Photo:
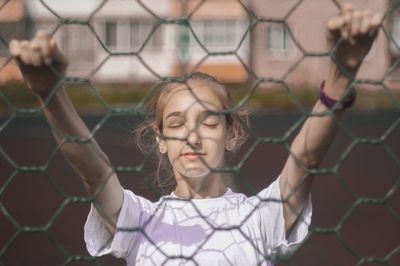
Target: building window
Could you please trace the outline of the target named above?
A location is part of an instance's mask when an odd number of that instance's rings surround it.
[[[265,47],[268,54],[276,56],[285,56],[290,53],[291,45],[291,40],[289,32],[285,25],[280,23],[271,23],[266,27],[265,34]]]
[[[141,24],[139,20],[135,21],[131,21],[130,28],[130,42],[132,46],[132,47],[139,48],[143,43],[143,39],[146,38],[143,33],[144,32],[146,31],[143,24]]]
[[[244,28],[245,27],[244,23],[240,21],[230,20],[207,20],[203,21],[196,21],[192,22],[192,27],[194,32],[198,38],[200,42],[204,45],[206,49],[212,52],[225,51],[230,51],[236,49],[244,33],[245,33]],[[197,42],[192,35],[191,42],[197,43]]]
[[[109,21],[105,23],[105,42],[106,46],[111,47],[116,47],[117,45],[117,24],[118,23]]]
[[[154,50],[161,48],[162,36],[161,28],[157,28],[150,37],[149,36],[154,27],[154,23],[150,20],[145,20],[135,19],[133,20],[124,20],[106,21],[104,28],[105,45],[112,51],[125,52],[129,52],[136,51],[141,48],[145,41],[149,38],[146,44],[144,48],[145,50],[149,49]]]
[[[152,34],[148,40],[150,34],[154,27],[154,23],[152,21],[140,20],[134,20],[130,22],[130,39],[131,47],[136,50],[140,48],[147,39],[146,47],[149,47],[155,49],[160,47],[162,42],[161,37],[161,27],[158,27]]]
[[[71,68],[73,74],[77,73],[82,74],[82,72],[89,71],[94,64],[95,56],[94,46],[95,42],[94,36],[88,27],[84,25],[74,24],[64,24],[55,32],[54,37],[63,53],[67,54],[70,60]]]

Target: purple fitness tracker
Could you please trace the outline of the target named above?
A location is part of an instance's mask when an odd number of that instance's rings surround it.
[[[350,107],[354,104],[356,97],[357,93],[355,89],[348,95],[342,99],[340,100],[336,100],[331,98],[327,95],[325,94],[324,90],[325,84],[325,80],[321,82],[319,92],[319,98],[322,103],[327,107],[332,110],[335,106],[334,110],[342,110],[346,109]]]

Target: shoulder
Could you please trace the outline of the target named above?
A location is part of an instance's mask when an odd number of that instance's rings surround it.
[[[138,209],[152,213],[157,207],[160,201],[156,202],[152,202],[152,201],[142,196],[136,194],[132,191],[128,189],[124,189],[124,201],[123,205],[124,205],[129,208],[133,208]]]
[[[272,202],[276,201],[281,202],[281,196],[279,182],[279,177],[277,177],[266,187],[264,188],[256,194],[255,195],[247,196],[241,193],[236,193],[235,192],[237,200],[243,203],[248,204],[255,206],[259,205],[263,203]]]

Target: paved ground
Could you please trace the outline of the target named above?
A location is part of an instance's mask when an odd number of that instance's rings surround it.
[[[0,195],[3,214],[0,214],[0,253],[4,246],[17,232],[16,225],[3,215],[6,209],[20,227],[50,225],[47,234],[32,232],[18,234],[0,258],[0,265],[59,265],[65,262],[67,255],[87,255],[83,238],[83,227],[89,208],[88,204],[66,201],[62,195],[78,196],[86,194],[78,178],[64,161],[52,140],[49,129],[43,120],[30,117],[18,117],[0,132],[0,146],[17,166],[37,166],[49,163],[48,174],[18,171],[0,154],[0,187],[5,189]],[[357,265],[358,256],[385,257],[399,245],[400,225],[400,165],[393,162],[388,150],[400,161],[400,122],[387,138],[386,145],[359,144],[354,146],[342,162],[338,164],[338,175],[323,175],[316,178],[312,193],[314,213],[313,218],[313,228],[336,228],[338,233],[313,233],[293,258],[294,265]],[[257,147],[244,165],[239,176],[233,179],[238,191],[251,195],[268,185],[279,173],[288,154],[284,146],[280,144],[264,144]],[[391,125],[400,119],[400,112],[348,114],[344,124],[349,134],[340,132],[334,145],[325,160],[323,167],[333,167],[353,140],[352,135],[356,137],[377,138],[381,137]],[[136,166],[143,160],[129,140],[134,120],[125,118],[112,118],[96,133],[96,138],[115,166]],[[270,114],[253,116],[253,133],[259,136],[280,137],[301,117],[293,114]],[[155,200],[158,196],[149,190],[144,181],[145,174],[127,173],[120,173],[120,178],[125,187],[133,190],[137,193]],[[355,206],[348,218],[346,215],[360,196],[382,200],[389,192],[394,194],[382,205],[362,204]],[[118,261],[108,256],[99,260],[102,265],[124,265],[122,261]],[[100,121],[100,117],[93,116],[84,118],[91,128]],[[390,259],[390,265],[400,265],[400,250]],[[88,262],[74,262],[67,265],[93,265]],[[238,159],[249,149],[244,148]],[[4,125],[4,117],[0,125]],[[55,156],[49,160],[53,152]]]

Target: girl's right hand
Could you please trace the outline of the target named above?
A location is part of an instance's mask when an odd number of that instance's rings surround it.
[[[55,41],[47,32],[39,31],[31,41],[24,40],[20,41],[16,40],[12,40],[9,44],[10,53],[16,61],[30,89],[31,89],[43,99],[47,98],[47,97],[57,85],[61,78],[65,75],[68,63],[68,61],[64,54],[59,51]]]

